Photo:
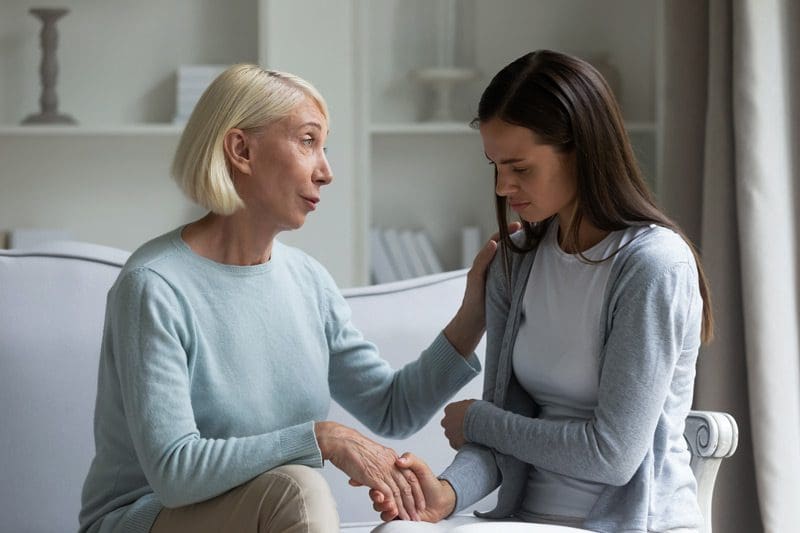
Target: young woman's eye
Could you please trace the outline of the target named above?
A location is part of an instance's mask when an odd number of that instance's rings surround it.
[[[526,173],[528,169],[524,167],[512,167],[512,171],[519,174],[523,174]]]

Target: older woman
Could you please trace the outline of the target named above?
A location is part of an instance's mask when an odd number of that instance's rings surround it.
[[[280,232],[299,228],[320,203],[320,190],[333,179],[324,148],[328,131],[328,112],[322,96],[309,84],[296,76],[241,64],[222,73],[206,91],[185,128],[174,159],[173,175],[190,198],[210,211],[205,217],[150,241],[134,252],[110,291],[101,354],[95,420],[96,454],[84,485],[80,523],[82,532],[337,531],[338,518],[330,491],[317,469],[328,459],[353,480],[380,492],[386,506],[403,518],[416,519],[425,501],[412,471],[396,468],[396,454],[353,430],[326,419],[332,397],[375,432],[394,437],[418,430],[449,397],[479,372],[479,362],[472,353],[483,331],[483,276],[497,244],[490,241],[475,260],[462,307],[450,323],[417,360],[395,372],[351,324],[349,308],[326,270],[309,256],[274,240]]]

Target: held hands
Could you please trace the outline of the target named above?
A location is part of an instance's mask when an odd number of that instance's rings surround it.
[[[477,254],[467,275],[467,283],[463,300],[461,306],[455,316],[444,330],[445,337],[461,355],[466,356],[473,352],[483,334],[485,327],[485,282],[487,270],[496,252],[498,246],[499,234],[495,233],[481,250]],[[509,233],[513,233],[519,230],[522,225],[518,222],[514,222],[508,226]]]
[[[447,517],[454,511],[456,502],[456,495],[451,485],[446,481],[437,479],[425,462],[410,453],[406,453],[395,462],[398,468],[412,472],[419,483],[420,488],[425,497],[426,507],[418,511],[418,519],[428,522],[437,522]],[[383,494],[379,491],[372,489],[369,494],[372,501],[374,510],[380,513],[381,520],[390,521],[396,518],[403,518],[383,499]]]
[[[390,512],[404,520],[419,520],[420,515],[426,508],[426,499],[413,469],[396,467],[397,455],[392,449],[383,446],[365,437],[355,430],[334,422],[316,422],[315,432],[323,458],[328,460],[350,477],[350,484],[354,486],[369,486],[371,498],[373,492],[380,497],[383,506]]]
[[[476,400],[471,399],[450,403],[444,409],[445,415],[441,422],[445,435],[448,440],[451,447],[456,450],[460,449],[466,442],[464,434],[464,422],[466,411]]]

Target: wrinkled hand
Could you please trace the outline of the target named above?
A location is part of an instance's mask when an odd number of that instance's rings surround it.
[[[413,472],[425,497],[426,503],[426,508],[419,511],[419,519],[429,522],[438,522],[453,513],[456,502],[456,495],[451,485],[446,481],[437,479],[433,474],[426,463],[411,453],[406,453],[396,461],[396,465],[403,470]],[[391,509],[384,500],[381,493],[373,489],[368,492],[373,503],[373,509],[379,513],[382,521],[392,521],[399,515]]]
[[[451,447],[456,450],[460,449],[466,442],[464,435],[464,422],[466,411],[476,400],[471,399],[450,403],[444,409],[445,415],[441,422],[445,435],[448,440]]]
[[[365,485],[381,494],[383,502],[403,520],[419,520],[418,510],[424,510],[426,506],[424,495],[420,488],[420,484],[412,470],[397,468],[396,463],[398,457],[394,450],[385,447],[367,438],[355,430],[334,422],[319,422],[314,425],[317,441],[324,459],[328,460],[350,477],[350,484],[354,486]]]
[[[464,356],[471,354],[475,349],[483,334],[486,325],[485,314],[485,290],[486,272],[498,248],[499,233],[495,233],[477,254],[467,275],[467,282],[461,306],[453,319],[444,330],[445,336],[459,353]],[[509,233],[513,233],[520,229],[521,225],[518,221],[508,225]]]

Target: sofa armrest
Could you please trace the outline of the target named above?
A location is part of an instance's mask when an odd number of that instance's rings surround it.
[[[738,427],[736,421],[730,414],[710,411],[691,411],[687,417],[684,434],[692,455],[691,466],[697,482],[698,501],[704,520],[703,533],[711,533],[712,502],[714,485],[721,462],[724,458],[730,457],[735,453],[738,443]]]

